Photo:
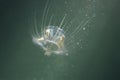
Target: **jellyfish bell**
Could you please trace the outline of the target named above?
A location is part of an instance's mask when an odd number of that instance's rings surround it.
[[[48,26],[47,29],[43,30],[43,32],[41,33],[43,33],[41,37],[33,37],[33,42],[42,47],[45,52],[45,55],[49,55],[48,56],[52,54],[52,53],[57,54],[62,54],[66,53],[67,50],[65,48],[64,41],[65,39],[64,30],[59,27],[55,26]]]

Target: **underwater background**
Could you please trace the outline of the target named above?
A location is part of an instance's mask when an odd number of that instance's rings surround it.
[[[68,28],[68,34],[70,34],[69,37],[70,36],[72,31],[77,27],[73,26],[80,22],[84,19],[84,17],[85,13],[87,17],[91,17],[93,15],[94,17],[90,22],[85,31],[79,31],[73,39],[72,38],[73,42],[68,46],[67,47],[70,51],[68,56],[64,55],[57,55],[45,56],[43,50],[32,42],[32,37],[31,33],[33,25],[35,14],[34,16],[35,11],[37,15],[37,25],[40,26],[43,13],[47,0],[0,0],[0,80],[120,80],[120,44],[120,4],[119,6],[120,1],[118,0],[50,0],[48,6],[50,6],[50,10],[48,14],[49,19],[54,12],[55,16],[56,19],[52,22],[56,21],[56,25],[58,25],[60,20],[62,19],[63,15],[67,13],[69,17],[66,19],[65,23],[71,18],[77,18],[76,22],[71,24],[72,26],[65,27],[66,31]],[[77,40],[80,41],[78,45],[74,45]],[[48,20],[47,17],[46,20]]]

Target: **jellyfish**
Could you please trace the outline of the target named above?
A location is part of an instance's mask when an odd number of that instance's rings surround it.
[[[65,15],[61,15],[64,17],[62,19],[60,16],[61,21],[58,20],[58,25],[54,23],[57,22],[57,21],[54,21],[57,19],[53,19],[53,16],[49,17],[48,15],[51,15],[49,14],[49,10],[50,8],[48,6],[49,0],[48,1],[45,6],[45,10],[44,8],[42,19],[40,28],[41,32],[36,26],[36,24],[35,22],[35,26],[33,30],[35,34],[35,35],[32,36],[32,39],[34,43],[42,48],[45,52],[44,54],[48,56],[52,55],[50,54],[64,55],[64,54],[68,56],[68,52],[69,54],[70,50],[75,51],[72,49],[77,47],[75,46],[78,45],[77,49],[78,48],[79,48],[81,44],[80,43],[81,40],[80,39],[81,32],[86,31],[87,27],[86,26],[95,16],[96,15],[88,16],[88,10],[86,10],[86,14],[83,13],[84,17],[83,15],[82,19],[83,17],[82,21],[80,18],[82,17],[79,18],[80,15],[78,14],[76,14],[75,18],[74,18],[69,15],[71,17],[66,19],[66,17],[68,17],[69,12],[68,14],[66,13],[62,13]],[[34,21],[36,22],[38,21]],[[35,36],[36,35],[38,36]]]
[[[42,47],[45,52],[45,55],[51,55],[53,53],[58,54],[62,54],[67,52],[67,50],[65,48],[64,43],[65,37],[64,30],[61,28],[57,26],[48,26],[47,29],[43,30],[43,33],[41,37],[35,37],[37,38],[33,37],[33,42],[40,46],[41,47]]]

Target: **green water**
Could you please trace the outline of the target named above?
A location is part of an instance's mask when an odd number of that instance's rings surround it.
[[[52,0],[49,2],[50,10],[48,15],[49,19],[53,12],[56,16],[55,24],[58,25],[64,14],[67,13],[68,15],[67,21],[68,20],[77,16],[77,21],[71,24],[74,26],[68,27],[65,28],[70,30],[68,34],[70,34],[70,32],[76,28],[75,25],[84,19],[83,15],[87,13],[89,18],[91,15],[95,15],[94,19],[89,24],[90,28],[85,31],[77,34],[73,40],[75,41],[80,40],[84,40],[79,44],[83,47],[81,48],[80,46],[76,46],[70,47],[75,44],[71,44],[67,47],[70,51],[68,56],[62,55],[57,55],[45,56],[43,50],[32,42],[31,32],[32,30],[34,19],[34,12],[36,11],[37,15],[37,19],[38,27],[41,23],[41,17],[42,17],[46,2],[48,1],[44,0],[22,0],[16,1],[18,0],[7,1],[1,0],[0,3],[0,36],[1,34],[0,43],[0,80],[119,80],[120,68],[119,70],[120,64],[120,52],[119,48],[120,34],[119,30],[120,22],[119,16],[120,12],[119,8],[119,0],[65,0]],[[80,35],[83,34],[82,36]]]

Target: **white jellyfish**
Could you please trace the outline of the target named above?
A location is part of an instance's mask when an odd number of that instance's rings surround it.
[[[66,52],[68,50],[65,49],[64,42],[65,39],[64,30],[59,27],[55,26],[48,26],[47,29],[44,30],[42,36],[40,37],[35,37],[37,38],[33,37],[34,44],[35,43],[42,47],[45,51],[45,55],[51,55],[51,53],[60,54],[62,54]]]
[[[93,17],[95,17],[93,14],[90,18],[89,16],[85,14],[85,18],[82,19],[84,20],[79,20],[79,15],[75,17],[76,18],[70,20],[69,22],[69,19],[67,23],[67,21],[65,21],[67,15],[65,12],[63,19],[62,17],[62,21],[57,20],[59,21],[59,24],[55,24],[56,21],[55,20],[53,21],[53,17],[54,16],[52,16],[48,18],[49,10],[48,3],[50,2],[47,2],[45,8],[43,12],[43,20],[42,18],[40,29],[41,27],[41,31],[40,32],[38,28],[37,27],[35,22],[34,32],[35,30],[34,34],[38,36],[34,36],[33,34],[32,38],[34,43],[38,45],[45,51],[45,55],[51,55],[52,53],[57,54],[61,54],[59,55],[63,54],[68,55],[70,49],[71,51],[73,47],[74,49],[75,47],[75,43],[76,45],[80,45],[79,43],[80,39],[79,36],[82,29],[84,31],[88,28],[84,27],[91,21]],[[70,48],[69,50],[67,49]],[[86,11],[88,11],[87,9]],[[55,22],[53,23],[51,22]]]

